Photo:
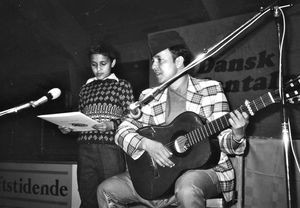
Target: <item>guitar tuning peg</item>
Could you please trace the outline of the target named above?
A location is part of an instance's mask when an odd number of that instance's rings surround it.
[[[300,97],[298,94],[298,96],[291,98],[287,99],[289,103],[294,104],[296,104],[300,102]]]
[[[295,104],[294,99],[295,98],[289,98],[291,99],[287,99],[288,103],[293,104]]]

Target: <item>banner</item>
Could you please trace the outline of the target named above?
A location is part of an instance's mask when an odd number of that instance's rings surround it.
[[[39,207],[48,208],[58,207],[67,208],[79,207],[80,201],[76,178],[77,164],[61,164],[39,163],[24,163],[4,162],[0,164],[0,207],[41,208]]]
[[[274,20],[273,13],[270,12],[261,18],[248,29],[235,38],[232,42],[217,54],[203,61],[194,71],[194,76],[201,78],[207,78],[221,81],[232,110],[237,108],[247,100],[251,101],[268,92],[278,89],[279,65],[279,58],[278,31]],[[246,14],[248,15],[237,16],[219,20],[172,29],[178,31],[185,40],[187,44],[195,56],[214,46],[256,14]],[[300,34],[299,23],[300,25],[300,6],[298,5],[291,8],[284,9],[284,16],[286,20],[286,30],[283,51],[283,59],[282,68],[287,77],[295,77],[299,72],[298,66],[300,65],[300,37],[296,34]],[[281,104],[274,104],[258,113],[250,120],[250,124],[247,130],[248,135],[275,137],[280,138],[281,132]],[[292,105],[288,107],[290,112],[293,136],[300,139],[300,129],[296,124],[300,119],[300,109],[299,105]],[[151,69],[150,72],[150,87],[157,84]],[[281,21],[282,14],[279,19]],[[281,24],[282,29],[284,24]]]

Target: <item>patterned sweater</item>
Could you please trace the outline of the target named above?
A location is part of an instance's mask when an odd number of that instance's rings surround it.
[[[82,87],[79,94],[79,111],[80,111],[95,120],[100,121],[105,121],[109,120],[114,122],[114,130],[108,131],[101,133],[98,131],[81,132],[78,139],[78,142],[87,144],[90,143],[95,143],[114,144],[114,138],[115,130],[121,122],[123,117],[128,113],[128,106],[134,101],[133,92],[130,84],[127,80],[118,79],[114,76],[110,78],[111,76],[106,79],[102,80],[95,80],[89,81],[84,85]]]

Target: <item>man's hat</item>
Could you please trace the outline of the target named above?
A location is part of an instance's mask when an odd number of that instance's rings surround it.
[[[173,46],[180,45],[185,45],[185,43],[182,37],[175,31],[166,31],[168,32],[157,33],[149,36],[148,41],[149,48],[152,56],[164,50]]]

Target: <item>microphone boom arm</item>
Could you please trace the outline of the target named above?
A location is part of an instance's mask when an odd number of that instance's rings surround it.
[[[261,9],[261,11],[248,20],[242,25],[238,28],[232,32],[223,39],[216,44],[209,48],[203,50],[203,53],[201,53],[189,64],[179,73],[162,84],[149,93],[143,98],[135,103],[131,104],[129,108],[131,116],[134,118],[140,116],[140,108],[150,101],[151,100],[158,94],[161,92],[173,82],[183,75],[189,70],[202,62],[212,56],[219,52],[219,51],[230,43],[243,32],[247,29],[263,16],[271,10],[273,9],[277,2],[276,0],[275,2],[268,6],[264,9]],[[278,8],[285,8],[293,6],[292,4],[286,4],[288,5],[278,6]]]
[[[16,113],[23,109],[31,107],[33,105],[31,104],[32,100],[31,102],[20,105],[6,110],[0,112],[0,116],[1,116],[11,113]]]
[[[0,112],[0,116],[2,116],[11,113],[16,113],[20,111],[21,110],[32,107],[35,108],[40,105],[48,101],[49,100],[53,100],[59,97],[61,93],[61,90],[58,88],[54,88],[50,90],[46,96],[44,96],[37,100],[28,102],[29,103],[22,104],[18,106],[5,110]]]

